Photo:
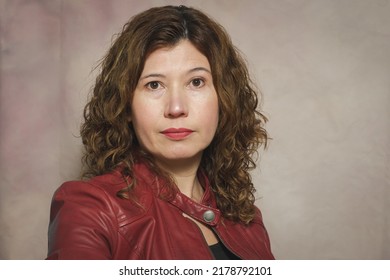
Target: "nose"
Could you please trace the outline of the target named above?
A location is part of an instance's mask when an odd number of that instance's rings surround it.
[[[169,90],[166,95],[167,99],[164,115],[167,118],[175,118],[184,117],[188,116],[188,107],[186,95],[184,90],[181,90],[177,88],[176,88]]]

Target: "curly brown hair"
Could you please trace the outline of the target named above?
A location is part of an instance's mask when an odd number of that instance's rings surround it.
[[[215,193],[218,207],[227,219],[249,223],[255,215],[254,196],[255,191],[249,171],[256,167],[255,161],[252,157],[262,145],[266,146],[268,137],[264,125],[267,119],[258,109],[258,98],[257,91],[250,78],[246,64],[239,52],[234,46],[224,28],[199,10],[183,6],[165,6],[150,9],[135,16],[125,25],[101,63],[101,71],[97,77],[92,96],[84,110],[84,122],[81,128],[81,136],[85,147],[84,162],[86,169],[84,175],[90,177],[110,172],[120,165],[124,165],[123,174],[132,178],[132,169],[138,157],[147,158],[157,174],[163,174],[154,164],[149,155],[139,152],[140,148],[130,121],[132,96],[144,67],[148,55],[159,48],[175,46],[180,40],[188,40],[204,55],[208,58],[211,67],[213,82],[219,99],[219,123],[214,139],[204,152],[200,166],[209,178],[212,189]],[[121,197],[127,199],[135,180],[126,188],[117,194]]]

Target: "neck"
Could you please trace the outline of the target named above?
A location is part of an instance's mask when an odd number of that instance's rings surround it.
[[[195,173],[194,175],[182,176],[176,176],[175,179],[178,187],[181,192],[185,195],[198,202],[201,200],[203,193],[203,189]]]
[[[200,164],[200,160],[183,160],[179,161],[170,162],[162,161],[158,161],[158,165],[166,171],[169,172],[175,181],[181,193],[187,196],[196,201],[200,201],[202,197],[203,193],[203,189],[198,179],[197,174],[198,169]]]

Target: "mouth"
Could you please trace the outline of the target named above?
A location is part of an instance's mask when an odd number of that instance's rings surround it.
[[[190,129],[184,128],[169,128],[162,131],[160,132],[168,138],[174,140],[179,140],[184,139],[193,133],[194,131]]]

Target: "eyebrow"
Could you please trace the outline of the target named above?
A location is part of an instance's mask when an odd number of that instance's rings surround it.
[[[211,74],[211,71],[208,69],[204,67],[196,67],[187,71],[187,73],[191,73],[194,72],[203,71],[208,73]],[[162,77],[162,78],[166,77],[165,75],[156,73],[153,73],[140,77],[139,81],[147,78],[156,77]]]

